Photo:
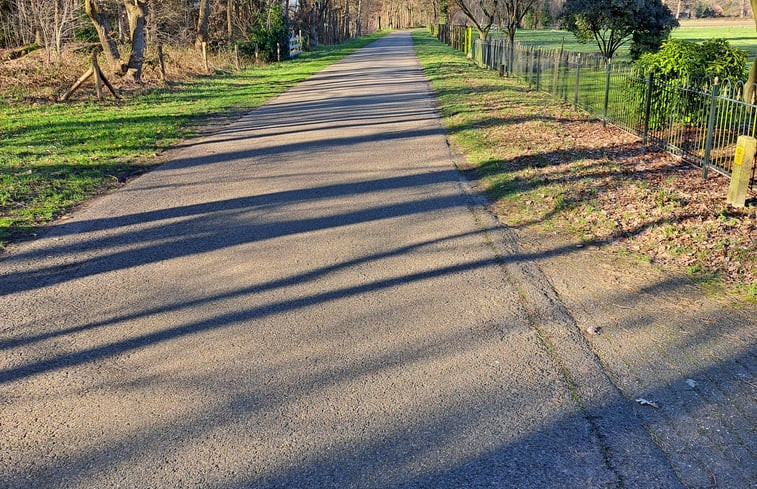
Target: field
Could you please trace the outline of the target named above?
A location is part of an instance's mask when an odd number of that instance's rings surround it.
[[[673,30],[671,37],[699,42],[714,38],[725,38],[734,46],[748,51],[750,61],[757,53],[757,32],[753,20],[700,20],[682,20],[679,27]],[[584,52],[597,52],[597,46],[593,43],[582,44],[577,42],[570,32],[550,29],[536,30],[521,29],[516,32],[516,41],[526,44],[533,44],[558,49],[563,46],[566,51]],[[628,45],[620,48],[618,55],[623,58],[628,55]]]
[[[222,72],[189,80],[167,87],[129,95],[122,101],[108,100],[100,103],[87,99],[65,104],[33,99],[0,98],[0,246],[1,250],[9,240],[33,234],[36,227],[64,214],[68,209],[94,195],[119,186],[128,178],[147,171],[160,162],[160,153],[210,123],[259,106],[287,88],[305,79],[332,63],[381,36],[374,34],[336,46],[320,47],[291,61],[246,69],[238,73]]]

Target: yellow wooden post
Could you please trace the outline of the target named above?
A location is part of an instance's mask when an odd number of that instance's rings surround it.
[[[755,161],[755,153],[757,150],[757,139],[749,136],[738,136],[737,145],[731,175],[731,180],[727,196],[727,202],[734,207],[744,207],[747,193]]]
[[[209,68],[207,54],[207,44],[204,40],[202,43],[202,55],[204,63],[205,73],[209,72]]]
[[[469,42],[470,42],[471,34],[471,28],[467,27],[465,31],[465,32],[464,53],[465,51],[466,55],[470,55]]]

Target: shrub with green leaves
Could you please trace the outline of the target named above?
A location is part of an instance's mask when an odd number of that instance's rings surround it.
[[[656,79],[667,82],[679,81],[684,82],[688,81],[692,88],[700,88],[705,80],[713,79],[717,77],[734,81],[744,80],[746,76],[747,51],[732,47],[725,39],[713,39],[700,43],[678,39],[668,39],[657,53],[650,53],[642,55],[636,63],[636,67],[642,75],[646,76],[650,71],[654,70]]]
[[[277,61],[277,44],[278,42],[282,61],[289,57],[289,30],[288,19],[284,16],[280,3],[272,3],[266,8],[261,10],[257,13],[254,25],[248,32],[248,41],[239,44],[240,51],[244,56],[253,57],[257,49],[260,59],[267,61]]]
[[[687,125],[703,125],[707,116],[707,105],[703,102],[707,96],[700,92],[709,92],[715,77],[725,80],[740,81],[745,78],[746,52],[733,47],[724,39],[713,39],[700,43],[676,39],[667,40],[657,53],[644,54],[634,63],[637,76],[646,78],[650,72],[654,72],[654,84],[652,90],[652,104],[650,116],[650,129],[657,129],[670,122],[671,118]],[[643,93],[636,93],[633,98],[635,103],[642,104],[645,98]],[[640,92],[646,91],[646,85],[635,84],[635,91]]]

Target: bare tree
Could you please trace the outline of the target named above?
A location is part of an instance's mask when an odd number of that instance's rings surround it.
[[[45,48],[47,56],[47,63],[51,63],[52,53],[56,52],[56,58],[60,61],[63,41],[72,36],[76,21],[75,13],[79,8],[78,2],[74,0],[27,0],[28,11],[32,13],[34,29],[39,36],[41,43]]]
[[[210,0],[200,0],[199,14],[197,24],[197,32],[195,42],[195,48],[199,50],[202,46],[203,42],[208,42],[208,29],[210,14]]]
[[[133,81],[137,82],[141,82],[141,77],[144,58],[144,54],[146,46],[145,27],[148,10],[147,0],[124,0],[124,5],[126,9],[129,23],[129,32],[132,48],[129,60],[126,69],[126,76]]]
[[[501,10],[500,14],[501,20],[501,24],[507,33],[510,43],[514,42],[514,38],[517,30],[527,12],[533,7],[536,0],[500,0]]]
[[[114,73],[123,73],[124,70],[122,65],[118,48],[114,40],[111,35],[110,30],[107,13],[102,9],[97,0],[84,0],[84,10],[92,22],[97,33],[102,46],[111,71]]]
[[[454,0],[454,2],[460,9],[463,14],[473,23],[477,30],[481,40],[486,40],[487,36],[493,25],[498,12],[499,0]]]

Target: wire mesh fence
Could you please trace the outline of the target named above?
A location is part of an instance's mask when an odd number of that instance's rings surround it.
[[[577,53],[522,44],[504,39],[486,40],[475,39],[472,28],[462,26],[436,25],[431,27],[431,33],[454,48],[464,52],[481,66],[498,70],[500,74],[520,79],[534,89],[547,92],[601,118],[605,124],[609,123],[642,137],[644,142],[658,145],[689,162],[701,167],[704,179],[711,170],[730,176],[738,135],[754,136],[757,126],[757,105],[743,101],[743,84],[716,80],[656,80],[653,73],[645,76],[636,72],[631,63],[609,63],[600,55]],[[754,190],[757,171],[753,170],[749,186]]]

